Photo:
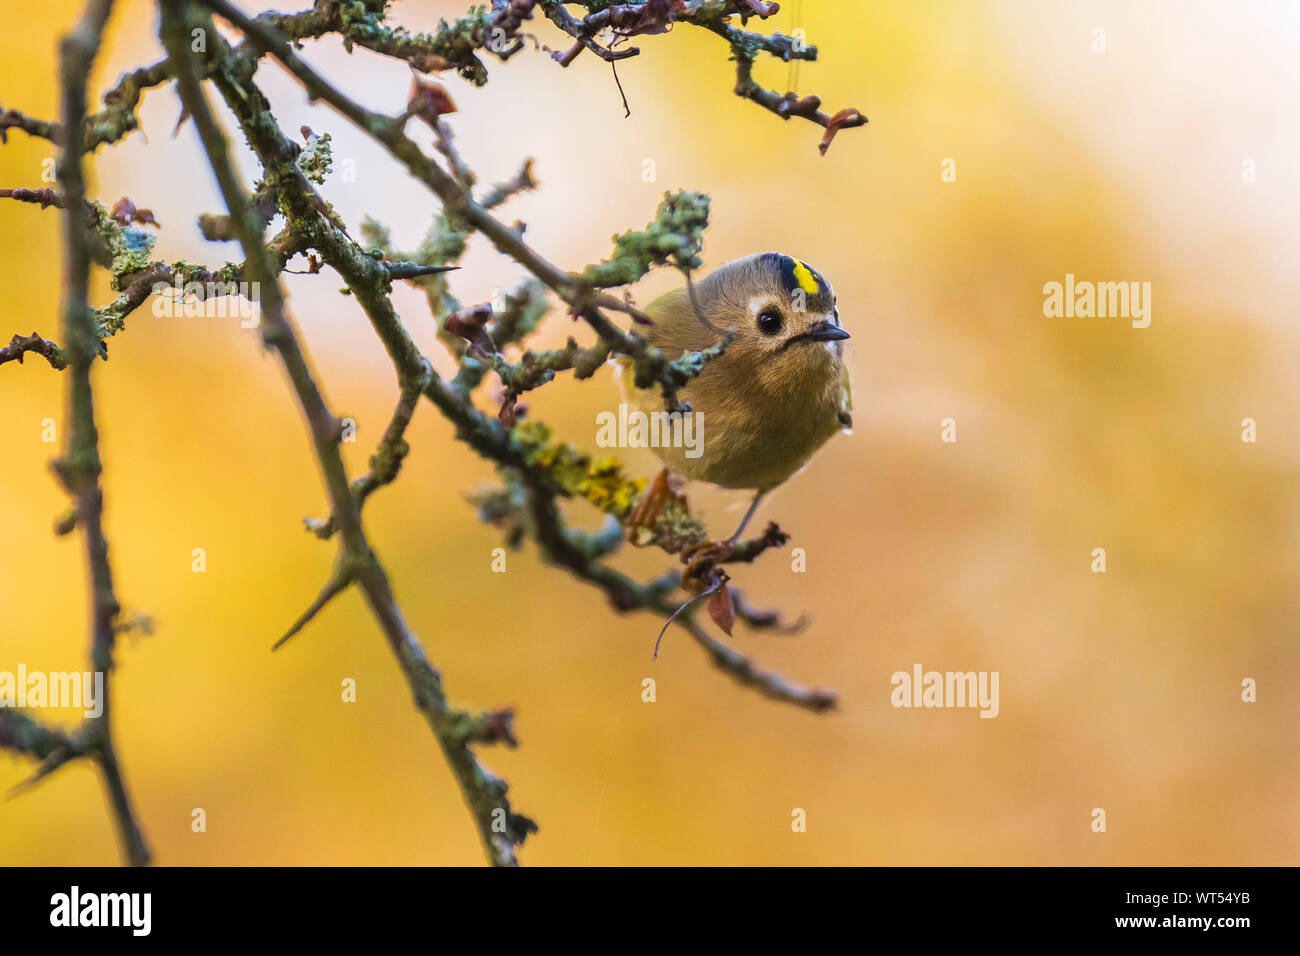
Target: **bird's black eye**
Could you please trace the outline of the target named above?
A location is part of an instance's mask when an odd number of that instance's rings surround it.
[[[783,326],[783,319],[779,311],[769,308],[759,313],[757,320],[757,326],[760,332],[766,335],[775,335],[779,333]]]

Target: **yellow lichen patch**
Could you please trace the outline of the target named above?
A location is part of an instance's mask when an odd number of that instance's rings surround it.
[[[621,461],[608,455],[591,463],[584,478],[578,485],[578,492],[592,504],[603,512],[622,518],[630,511],[633,503],[645,487],[646,482],[644,478],[630,479],[623,475]]]
[[[642,478],[633,479],[624,475],[622,463],[612,455],[595,459],[565,443],[550,443],[551,429],[540,423],[522,423],[513,432],[512,440],[523,452],[529,464],[546,469],[552,479],[566,494],[585,499],[603,512],[622,519],[630,511],[635,500],[642,492],[646,483]]]

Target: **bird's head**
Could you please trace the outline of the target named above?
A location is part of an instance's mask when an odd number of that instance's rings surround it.
[[[839,364],[844,341],[851,337],[840,324],[834,289],[820,273],[797,258],[777,253],[762,253],[738,259],[721,267],[698,284],[697,301],[709,322],[719,329],[735,328],[738,334],[726,352],[729,363],[746,368],[764,383],[785,387],[804,376],[828,373]]]

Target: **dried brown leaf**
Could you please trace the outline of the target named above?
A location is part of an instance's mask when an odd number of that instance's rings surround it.
[[[850,128],[863,125],[867,120],[856,108],[848,108],[840,111],[833,116],[827,125],[825,133],[819,146],[819,151],[822,156],[826,153],[839,130],[843,128]]]
[[[129,198],[123,197],[117,201],[110,212],[110,217],[120,225],[127,226],[133,223],[159,225],[151,210],[147,209],[138,209]]]
[[[735,618],[735,612],[729,587],[724,581],[711,596],[708,602],[707,609],[709,614],[712,619],[724,633],[731,637]]]
[[[462,309],[448,316],[444,323],[444,329],[489,353],[496,353],[496,347],[486,329],[487,322],[491,319],[493,312],[490,304],[480,304]]]
[[[444,71],[452,67],[453,63],[441,56],[431,53],[419,53],[412,57],[409,62],[418,71],[425,74]]]
[[[504,426],[508,429],[514,428],[517,422],[518,408],[518,400],[516,395],[507,394],[505,397],[498,413],[498,418]]]
[[[418,116],[432,126],[439,116],[458,111],[457,107],[445,88],[439,83],[413,76],[407,108],[410,114]]]

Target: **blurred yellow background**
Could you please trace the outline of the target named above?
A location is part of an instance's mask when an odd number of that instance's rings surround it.
[[[733,643],[768,668],[841,693],[840,710],[817,717],[736,686],[679,631],[652,665],[655,618],[615,615],[601,594],[523,551],[490,573],[500,532],[479,522],[463,494],[492,475],[426,402],[417,410],[404,474],[367,504],[366,522],[407,614],[459,706],[515,706],[521,749],[481,752],[541,830],[520,851],[524,864],[1295,864],[1300,856],[1297,621],[1300,617],[1300,341],[1297,332],[1300,7],[1287,3],[948,3],[806,0],[751,28],[804,29],[822,56],[798,71],[798,91],[871,117],[818,157],[819,129],[735,98],[725,45],[691,26],[636,41],[643,55],[619,65],[633,116],[626,120],[607,65],[586,53],[565,71],[542,52],[522,52],[477,91],[451,76],[458,145],[485,182],[506,178],[531,154],[542,188],[507,207],[550,259],[574,270],[609,253],[610,233],[646,223],[665,189],[696,188],[714,196],[705,266],[771,248],[802,256],[834,282],[851,341],[857,423],[763,506],[808,554],[806,575],[778,552],[736,573],[751,599],[815,617],[794,639],[738,630]],[[268,649],[326,580],[335,549],[302,531],[301,517],[328,511],[306,432],[277,361],[233,318],[155,318],[143,307],[94,371],[112,559],[124,608],[156,618],[156,634],[121,643],[114,734],[141,820],[159,864],[479,864],[483,855],[456,786],[359,595],[347,594],[280,653]],[[62,376],[35,357],[0,368],[0,670],[86,667],[87,589],[81,542],[50,533],[68,501],[51,476],[40,421],[63,418]],[[194,217],[222,206],[190,124],[171,140],[179,100],[166,88],[145,94],[141,133],[95,155],[91,195],[150,207],[162,224],[156,255],[219,265],[239,250],[202,241]],[[361,474],[397,397],[393,373],[364,317],[330,270],[289,280],[292,308],[334,411],[360,422],[357,444],[343,446],[352,474]],[[288,131],[304,123],[334,136],[335,171],[323,190],[353,229],[370,212],[413,247],[438,209],[432,197],[268,61],[259,75]],[[0,806],[0,864],[114,864],[120,859],[98,777],[77,765]],[[0,204],[1,333],[58,335],[58,216],[6,201]],[[49,0],[0,37],[0,105],[56,119],[55,44],[81,5]],[[1001,672],[1001,715],[890,707],[890,674],[913,666]],[[1043,284],[1079,279],[1152,282],[1153,322],[1043,317]],[[306,45],[305,56],[370,106],[398,112],[410,84],[406,66],[327,40]],[[532,414],[594,451],[594,415],[617,400],[605,373],[585,384],[566,376],[528,398]],[[92,90],[161,55],[150,3],[120,2]],[[522,272],[477,239],[453,285],[463,302],[483,301]],[[51,146],[13,131],[0,153],[0,186],[37,186]],[[444,372],[451,367],[420,293],[403,287],[396,299],[415,338]],[[422,29],[465,8],[448,1],[396,3],[395,19]],[[721,530],[735,520],[736,499],[694,488]],[[663,554],[630,553],[615,560],[643,577],[667,566]],[[33,765],[0,754],[0,790],[20,782]],[[642,304],[678,280],[666,270],[635,290]],[[784,90],[789,68],[766,60],[757,78]],[[561,342],[573,323],[555,314],[540,341]],[[567,40],[538,17],[541,42],[563,49]],[[639,450],[628,462],[648,477],[658,464]],[[357,680],[358,702],[341,703],[340,681]],[[1240,701],[1244,677],[1258,681],[1258,703]],[[957,421],[957,443],[940,442],[942,419]],[[206,549],[207,573],[191,572],[192,548]],[[207,833],[190,832],[193,808],[207,811]],[[1091,832],[1094,807],[1107,809],[1107,833]],[[807,810],[807,833],[791,832],[792,809]],[[1107,573],[1089,571],[1096,547],[1107,549]],[[646,676],[658,680],[657,703],[640,700]],[[1245,417],[1258,422],[1258,443],[1240,440]]]

